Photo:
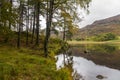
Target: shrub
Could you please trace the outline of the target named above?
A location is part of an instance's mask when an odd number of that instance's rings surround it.
[[[117,36],[115,34],[111,33],[104,33],[106,34],[102,34],[94,36],[93,39],[95,41],[106,41],[113,40],[117,39]]]

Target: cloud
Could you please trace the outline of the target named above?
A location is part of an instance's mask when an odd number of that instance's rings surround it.
[[[120,1],[120,0],[92,0],[92,1],[89,8],[90,12],[90,14],[85,16],[85,18],[80,24],[82,27],[92,23],[96,20],[98,20],[106,18],[120,14],[120,3],[119,5]]]

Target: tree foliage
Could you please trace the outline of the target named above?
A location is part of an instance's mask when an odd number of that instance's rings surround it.
[[[88,11],[89,3],[92,1],[90,0],[0,0],[0,27],[4,27],[8,28],[9,26],[9,30],[6,31],[12,30],[10,31],[16,31],[18,34],[18,39],[17,46],[20,47],[22,37],[21,36],[21,32],[25,31],[26,33],[26,43],[27,47],[29,43],[28,34],[29,33],[33,34],[32,35],[31,38],[31,43],[34,44],[38,45],[40,40],[40,34],[41,24],[40,26],[41,20],[41,15],[46,21],[46,26],[44,44],[44,50],[46,57],[48,54],[48,45],[50,37],[51,31],[52,30],[54,30],[57,35],[58,33],[57,31],[56,33],[56,28],[62,28],[63,31],[64,29],[64,38],[72,39],[71,38],[77,28],[77,23],[81,21],[81,18],[78,16],[80,15],[78,12],[79,9],[83,9],[87,11]]]

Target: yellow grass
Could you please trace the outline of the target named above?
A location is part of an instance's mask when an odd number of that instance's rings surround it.
[[[118,41],[112,40],[114,41],[103,41],[99,42],[95,41],[67,41],[70,45],[83,44],[120,44],[120,39],[119,41],[117,40]]]

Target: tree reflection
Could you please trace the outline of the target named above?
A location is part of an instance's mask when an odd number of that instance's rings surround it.
[[[88,48],[91,52],[92,51],[104,53],[113,53],[117,50],[117,46],[105,44],[101,44],[103,45],[93,45]]]

